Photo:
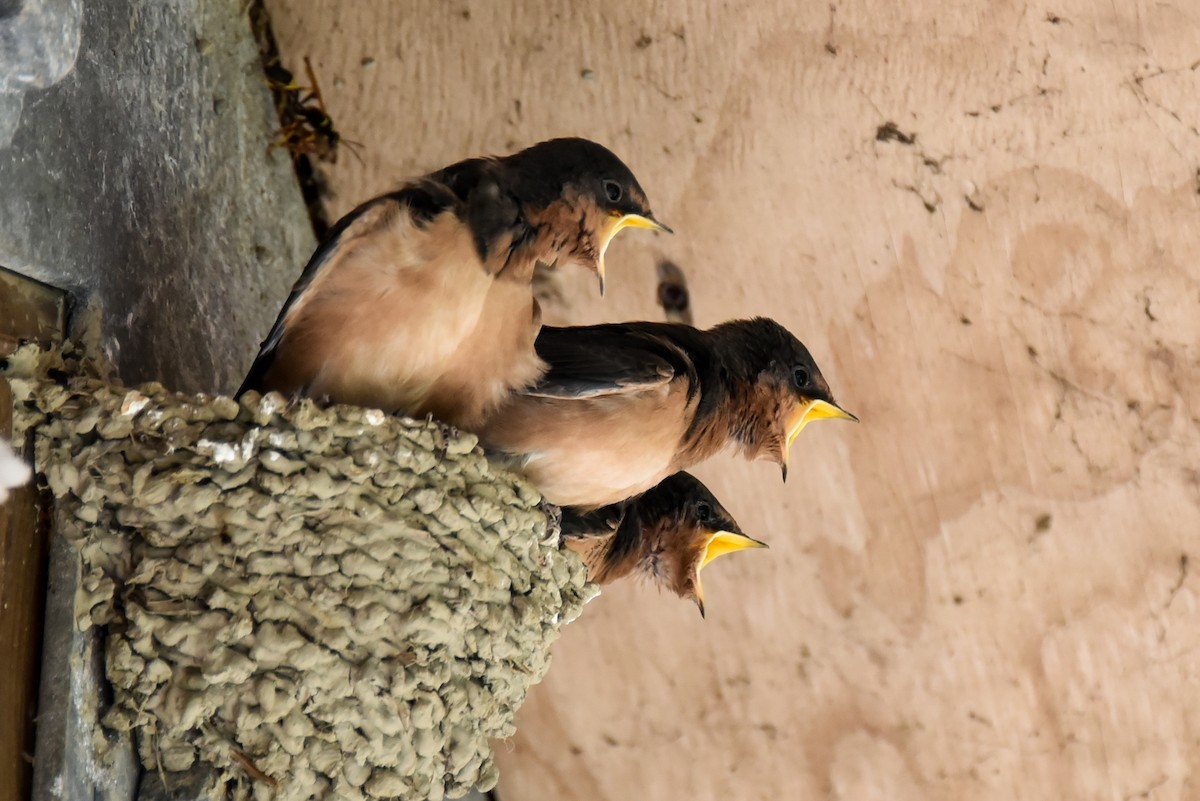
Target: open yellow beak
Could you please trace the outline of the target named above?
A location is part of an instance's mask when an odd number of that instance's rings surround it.
[[[785,481],[787,476],[790,447],[806,425],[813,420],[828,419],[845,419],[858,422],[858,418],[854,415],[834,404],[821,400],[807,400],[796,405],[788,419],[786,444],[781,455],[783,476]]]
[[[768,548],[767,544],[736,532],[716,531],[710,535],[696,570],[694,585],[695,598],[703,618],[705,614],[703,591],[700,574],[704,567],[714,559],[725,554],[749,548]]]
[[[697,569],[697,574],[710,562],[720,556],[748,548],[768,548],[767,544],[736,532],[718,531],[711,534]]]
[[[641,228],[661,231],[667,233],[673,233],[672,229],[649,216],[645,216],[637,214],[624,214],[618,211],[610,213],[609,221],[601,233],[600,246],[597,269],[601,295],[603,296],[605,287],[605,267],[604,256],[608,246],[611,241],[619,231],[625,228]]]

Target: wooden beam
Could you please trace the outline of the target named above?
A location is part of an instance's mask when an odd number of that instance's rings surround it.
[[[31,340],[48,342],[61,341],[64,329],[65,313],[65,294],[60,290],[10,271],[0,268],[0,356],[7,355],[22,341]]]
[[[29,796],[32,773],[33,734],[40,661],[47,549],[49,540],[48,507],[32,483],[13,492],[0,509],[0,643],[4,643],[6,680],[0,682],[0,801],[22,801]],[[64,328],[64,293],[0,268],[0,358],[11,353],[22,340],[61,341]],[[8,382],[0,378],[0,438],[12,439],[12,395]]]

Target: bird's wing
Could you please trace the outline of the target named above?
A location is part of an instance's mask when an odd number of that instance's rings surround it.
[[[513,178],[500,161],[493,158],[473,158],[449,166],[430,175],[430,179],[445,186],[463,202],[463,218],[470,229],[481,261],[492,275],[501,272],[507,264],[510,253],[535,234],[525,218],[519,202],[510,189]]]
[[[581,399],[638,392],[663,386],[686,371],[686,355],[667,340],[657,337],[636,325],[625,324],[565,328],[543,327],[535,343],[537,353],[550,367],[538,383],[523,392],[534,397]]]
[[[590,511],[586,511],[572,507],[562,507],[561,536],[565,539],[591,539],[611,536],[615,534],[624,516],[624,504],[615,504]]]
[[[429,180],[420,180],[368,201],[341,218],[312,256],[283,306],[270,332],[261,345],[258,353],[235,397],[239,397],[248,390],[261,390],[263,380],[275,359],[277,348],[286,331],[288,320],[306,300],[308,294],[352,251],[345,246],[352,241],[371,234],[388,225],[394,213],[403,209],[417,222],[426,222],[448,210],[461,208],[461,201],[445,186]]]

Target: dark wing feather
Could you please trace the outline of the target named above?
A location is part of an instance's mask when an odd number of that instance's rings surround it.
[[[625,505],[621,503],[607,506],[591,511],[584,511],[574,507],[562,507],[561,534],[564,539],[593,539],[611,536],[616,533],[624,517]]]
[[[542,327],[534,347],[549,368],[542,379],[524,393],[536,397],[559,398],[588,398],[642,391],[663,386],[678,377],[693,373],[686,354],[666,337],[661,336],[660,325],[647,324],[618,324],[562,328]]]
[[[464,206],[463,217],[471,231],[478,254],[485,265],[498,264],[502,270],[508,259],[491,260],[493,247],[504,239],[505,234],[513,234],[509,243],[510,252],[534,233],[525,218],[520,203],[512,190],[514,178],[501,161],[491,158],[472,158],[449,166],[430,175],[430,179],[444,185],[460,199]]]
[[[394,203],[405,208],[417,223],[427,222],[448,209],[460,207],[460,201],[446,187],[427,180],[420,180],[362,204],[341,218],[330,230],[326,238],[313,254],[284,304],[270,332],[261,345],[258,353],[235,397],[239,397],[249,390],[261,390],[261,384],[275,359],[276,350],[286,330],[285,319],[296,302],[304,295],[315,279],[334,259],[350,227],[366,213],[384,203]]]

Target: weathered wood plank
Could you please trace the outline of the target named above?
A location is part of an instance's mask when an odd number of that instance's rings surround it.
[[[49,538],[45,507],[32,483],[11,493],[8,501],[0,506],[0,643],[4,643],[4,680],[0,682],[0,801],[23,801],[27,798],[32,777],[33,725],[38,688],[47,549]],[[63,293],[0,268],[0,357],[11,352],[19,340],[58,341],[63,337],[64,301]],[[7,381],[0,379],[0,438],[11,440],[12,396]]]
[[[63,292],[54,288],[4,269],[0,267],[0,356],[9,353],[19,340],[51,341],[62,337],[65,307]]]

